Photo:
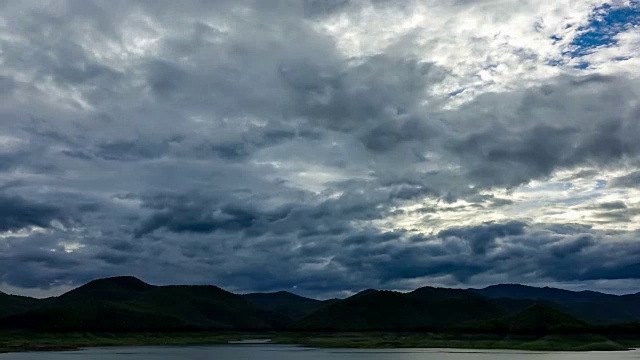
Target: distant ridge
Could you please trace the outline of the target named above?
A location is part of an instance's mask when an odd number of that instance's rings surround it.
[[[480,289],[455,289],[425,286],[406,293],[382,290],[367,289],[345,299],[319,300],[308,298],[285,291],[237,295],[212,285],[180,285],[160,286],[152,285],[132,276],[118,276],[94,280],[57,297],[37,299],[0,293],[0,329],[6,330],[127,332],[132,331],[238,331],[275,330],[321,331],[433,331],[463,329],[481,332],[551,332],[568,328],[578,331],[585,329],[615,329],[623,333],[640,332],[640,294],[615,295],[589,291],[574,291],[545,287],[535,287],[516,284],[499,284]]]
[[[592,291],[574,291],[548,287],[538,287],[516,284],[499,284],[480,289],[469,289],[484,296],[496,298],[502,297],[504,298],[527,299],[533,299],[551,301],[567,301],[588,300],[601,299],[613,297],[618,297],[615,295]]]
[[[408,293],[409,295],[426,300],[432,300],[432,301],[464,298],[477,297],[481,296],[472,291],[465,289],[455,289],[435,287],[425,286],[412,291]]]
[[[86,284],[72,290],[58,297],[60,301],[73,301],[82,298],[88,298],[93,297],[105,300],[126,300],[139,294],[155,287],[133,276],[119,276],[93,280]]]
[[[351,297],[323,308],[304,318],[293,326],[298,329],[312,330],[347,331],[382,330],[394,330],[398,331],[443,329],[457,323],[478,319],[487,319],[504,314],[499,309],[489,302],[478,297],[460,298],[450,301],[434,301],[422,299],[413,295],[390,291],[372,291],[368,290],[357,294]]]
[[[272,312],[284,316],[286,324],[296,321],[330,303],[330,301],[321,301],[304,297],[285,291],[270,293],[253,293],[241,295],[245,300],[262,310]]]
[[[0,319],[0,328],[27,329],[50,331],[147,331],[202,330],[267,329],[271,328],[268,317],[239,296],[213,286],[153,286],[133,277],[126,276],[95,280],[57,297],[40,300],[33,306],[27,306],[25,311],[19,311]]]
[[[493,333],[547,333],[552,331],[573,332],[586,328],[588,324],[552,307],[540,304],[536,304],[520,312],[513,314],[485,321],[477,321],[464,324],[461,327],[474,330]]]
[[[505,302],[503,299],[511,299],[525,301],[540,301],[558,305],[558,307],[576,317],[590,322],[601,323],[612,323],[630,321],[640,321],[640,300],[633,295],[615,295],[592,291],[574,291],[548,287],[536,287],[517,284],[499,284],[480,289],[468,289],[483,296],[493,299],[501,299],[500,301]]]

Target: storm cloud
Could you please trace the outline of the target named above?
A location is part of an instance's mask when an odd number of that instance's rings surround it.
[[[10,197],[0,196],[0,231],[12,231],[19,230],[30,227],[48,228],[52,226],[52,221],[66,221],[68,217],[63,210],[52,206],[29,201],[23,198],[16,196]]]
[[[260,1],[67,1],[4,2],[0,15],[0,289],[42,289],[49,294],[100,276],[135,275],[153,283],[211,283],[236,291],[290,290],[318,297],[342,296],[370,287],[402,290],[426,285],[477,286],[505,282],[636,292],[640,283],[637,219],[640,214],[640,88],[637,26],[597,20],[621,9],[636,9],[638,4],[606,1],[558,2],[515,1],[508,7],[497,1]],[[596,45],[583,35],[592,32],[608,37]]]

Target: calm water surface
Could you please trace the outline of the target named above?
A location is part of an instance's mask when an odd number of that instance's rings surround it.
[[[253,360],[354,360],[358,359],[393,360],[416,360],[420,359],[439,360],[480,360],[499,359],[530,360],[591,360],[600,359],[615,360],[640,359],[640,351],[618,352],[564,353],[523,352],[519,351],[424,349],[357,350],[345,349],[312,349],[292,346],[272,345],[231,345],[227,346],[141,347],[96,348],[79,351],[63,352],[22,353],[0,354],[0,360],[108,360],[121,359],[162,360],[176,359],[195,360],[213,359],[218,360]]]

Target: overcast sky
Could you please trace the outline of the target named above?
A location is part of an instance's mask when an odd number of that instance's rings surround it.
[[[320,298],[348,295],[366,288],[405,290],[422,286],[475,287],[508,282],[623,293],[640,291],[640,2],[636,0],[446,0],[400,1],[383,0],[51,1],[0,1],[0,291],[35,296],[55,295],[100,276],[133,275],[153,284],[214,284],[236,292],[285,290]]]

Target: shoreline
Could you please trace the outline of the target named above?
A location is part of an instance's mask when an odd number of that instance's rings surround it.
[[[590,351],[629,351],[639,347],[640,339],[624,339],[612,340],[599,335],[550,335],[540,336],[460,335],[421,333],[248,333],[80,333],[17,333],[0,333],[0,353],[18,352],[73,351],[96,347],[218,345],[248,346],[247,339],[262,345],[296,345],[314,348],[390,349],[415,348],[434,348],[486,350],[555,351],[585,352]]]

